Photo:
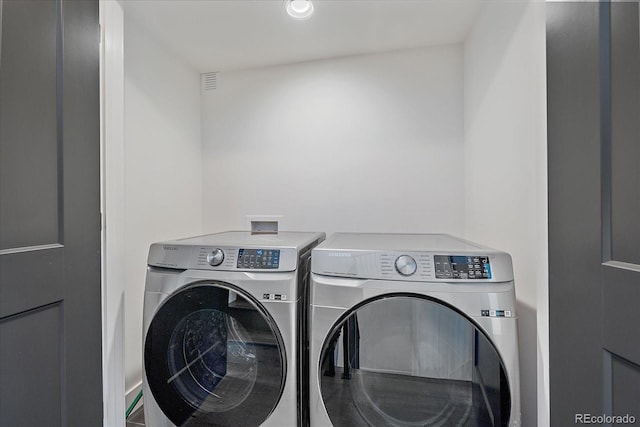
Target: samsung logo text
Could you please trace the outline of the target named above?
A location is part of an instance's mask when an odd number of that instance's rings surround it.
[[[351,257],[352,255],[351,253],[341,252],[329,252],[328,255],[330,257]]]

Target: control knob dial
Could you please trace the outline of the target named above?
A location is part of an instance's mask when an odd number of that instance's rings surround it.
[[[403,276],[411,276],[416,272],[417,268],[417,264],[414,258],[408,255],[401,255],[396,259],[395,264],[396,271]]]
[[[212,267],[218,266],[223,262],[224,258],[224,253],[221,248],[216,248],[207,255],[207,261]]]

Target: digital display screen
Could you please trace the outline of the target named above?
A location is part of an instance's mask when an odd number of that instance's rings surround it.
[[[489,257],[485,256],[463,256],[435,255],[434,259],[436,279],[492,279]]]
[[[280,250],[268,249],[239,249],[237,261],[237,268],[242,269],[275,269],[279,268]]]

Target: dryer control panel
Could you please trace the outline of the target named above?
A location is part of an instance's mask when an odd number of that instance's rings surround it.
[[[507,253],[444,234],[392,234],[358,233],[336,233],[312,250],[312,272],[321,275],[337,277],[402,281],[461,283],[474,284],[508,282],[513,281],[513,273],[511,257]]]
[[[503,282],[513,280],[513,274],[509,255],[502,253],[482,253],[452,254],[415,251],[390,251],[334,250],[330,251],[314,250],[312,257],[312,271],[317,274],[338,277],[411,281],[460,282]]]
[[[435,278],[440,279],[492,279],[490,259],[488,256],[476,255],[434,255],[435,273]]]

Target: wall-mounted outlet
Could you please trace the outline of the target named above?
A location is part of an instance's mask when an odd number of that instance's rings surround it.
[[[278,221],[251,221],[251,232],[255,234],[276,234],[278,231]]]
[[[283,215],[246,215],[246,228],[255,234],[274,234],[283,229],[282,225]]]

